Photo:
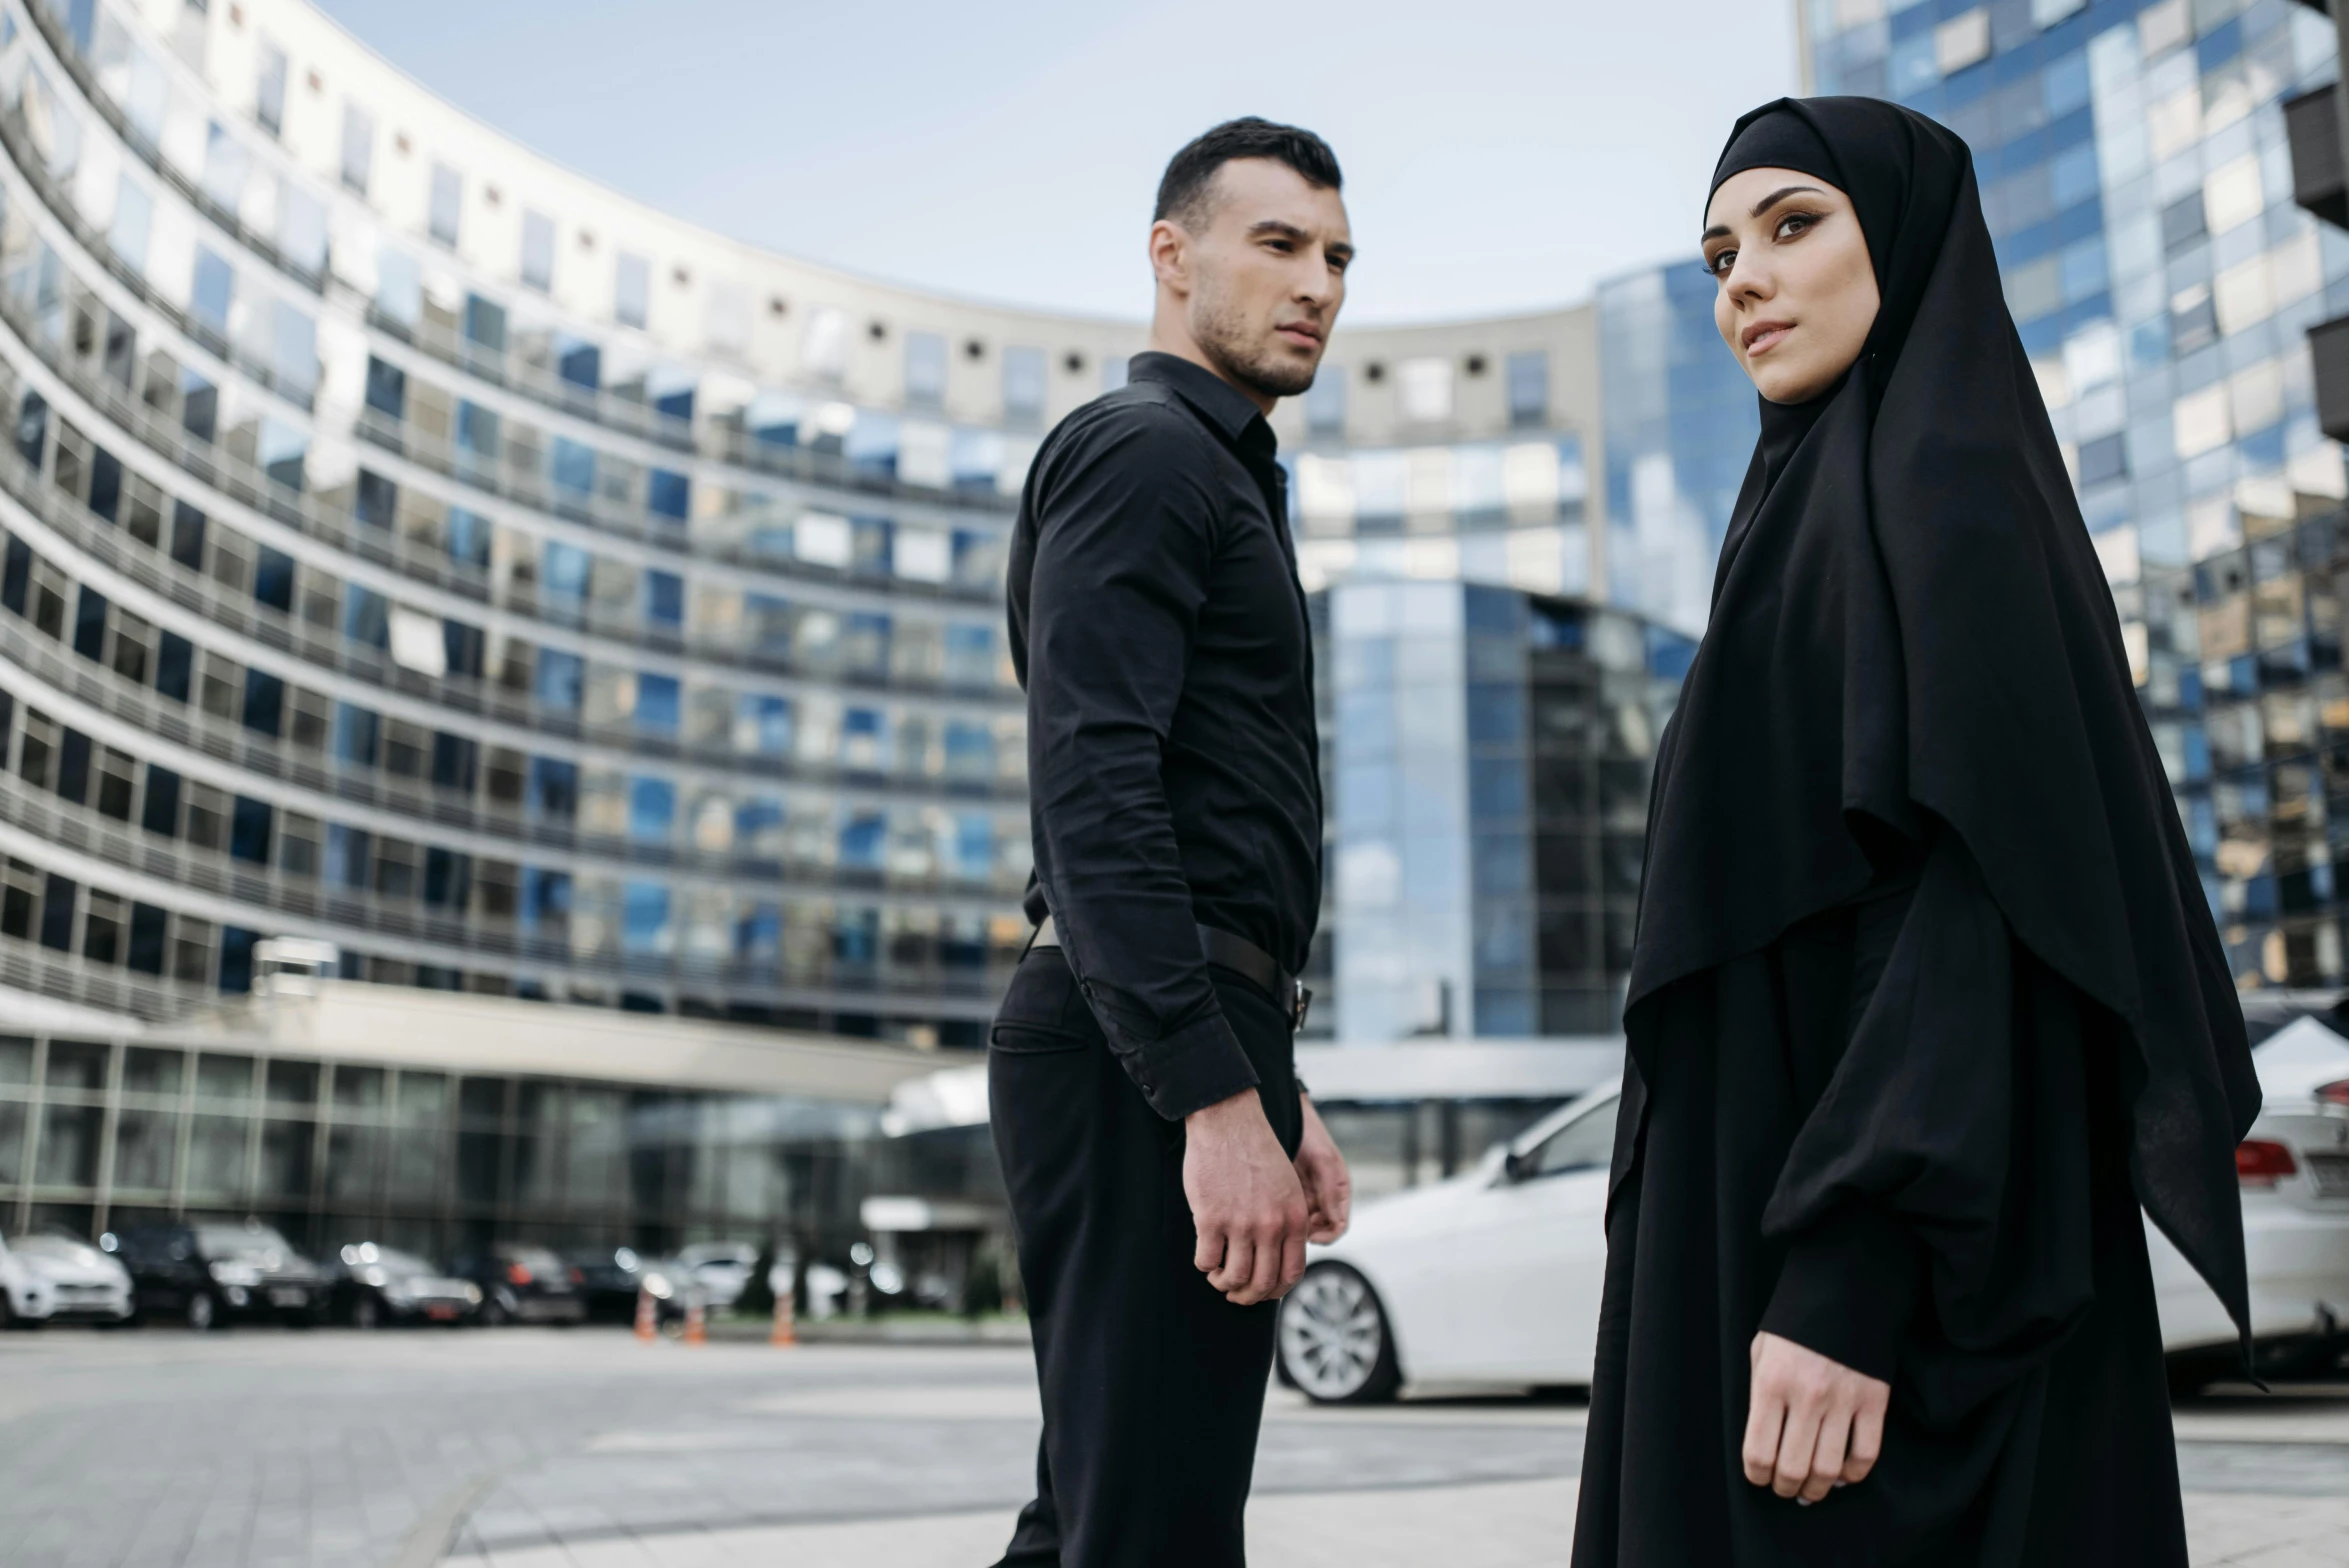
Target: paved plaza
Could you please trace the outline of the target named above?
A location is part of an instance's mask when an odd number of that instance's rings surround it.
[[[976,1568],[994,1559],[1030,1480],[1038,1416],[1023,1349],[639,1344],[622,1332],[537,1330],[449,1333],[78,1333],[55,1331],[0,1339],[0,1557],[12,1568],[703,1568],[788,1562],[796,1568]],[[1254,1561],[1308,1568],[1504,1568],[1562,1563],[1572,1520],[1584,1412],[1572,1401],[1514,1398],[1425,1399],[1382,1410],[1320,1410],[1276,1390],[1262,1443],[1250,1529]],[[2179,1412],[2180,1448],[2197,1564],[2268,1568],[2349,1568],[2349,1387],[2203,1399]]]

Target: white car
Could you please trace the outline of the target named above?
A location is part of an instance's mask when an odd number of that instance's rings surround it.
[[[2349,1041],[2312,1017],[2301,1017],[2253,1049],[2264,1105],[2237,1154],[2258,1370],[2272,1377],[2327,1370],[2349,1344],[2341,1332],[2349,1326]],[[2227,1375],[2235,1364],[2236,1332],[2219,1303],[2175,1248],[2149,1225],[2153,1273],[2174,1383],[2187,1388]]]
[[[46,1283],[52,1321],[72,1320],[108,1324],[126,1323],[133,1314],[132,1280],[120,1261],[95,1247],[64,1235],[38,1234],[18,1239],[12,1246],[17,1261]]]
[[[676,1256],[675,1262],[704,1288],[706,1305],[713,1310],[722,1310],[732,1306],[743,1294],[759,1259],[759,1249],[751,1244],[738,1242],[709,1242],[692,1244],[681,1249]]]
[[[1310,1249],[1308,1273],[1282,1304],[1277,1341],[1281,1376],[1318,1403],[1370,1402],[1391,1398],[1404,1383],[1509,1387],[1587,1384],[1591,1376],[1605,1259],[1603,1216],[1619,1092],[1611,1083],[1546,1116],[1461,1176],[1364,1203],[1339,1243]],[[2349,1041],[2305,1018],[2264,1041],[2253,1053],[2267,1103],[2238,1154],[2254,1323],[2263,1371],[2283,1372],[2331,1360],[2344,1348],[2338,1329],[2349,1317]],[[2234,1331],[2217,1301],[2174,1249],[2148,1224],[2155,1287],[2174,1383],[2187,1388],[2226,1374],[2234,1364]]]
[[[19,1255],[5,1237],[0,1237],[0,1328],[41,1326],[49,1320],[55,1309],[47,1279]]]

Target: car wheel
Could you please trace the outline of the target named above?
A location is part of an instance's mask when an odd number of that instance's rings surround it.
[[[203,1333],[213,1329],[217,1321],[217,1305],[211,1292],[198,1290],[190,1294],[185,1305],[184,1314],[186,1327],[192,1332]]]
[[[513,1315],[499,1295],[491,1294],[482,1304],[478,1319],[484,1326],[501,1327],[511,1321]]]
[[[371,1295],[360,1295],[354,1299],[350,1311],[350,1326],[360,1330],[375,1330],[381,1326],[381,1310],[378,1301]]]
[[[1313,1267],[1282,1302],[1278,1324],[1277,1357],[1288,1379],[1313,1402],[1329,1404],[1377,1403],[1393,1399],[1402,1378],[1389,1324],[1375,1291],[1360,1273],[1344,1264],[1326,1263]]]

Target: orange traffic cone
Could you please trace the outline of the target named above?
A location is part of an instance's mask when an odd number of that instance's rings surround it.
[[[706,1326],[706,1315],[701,1293],[696,1290],[689,1294],[684,1323],[683,1342],[688,1345],[703,1345],[707,1343]]]
[[[649,1289],[640,1286],[634,1321],[634,1335],[640,1341],[650,1343],[658,1337],[657,1314],[657,1305]]]
[[[770,1345],[778,1347],[791,1347],[797,1344],[794,1316],[793,1290],[785,1289],[776,1292],[770,1340]]]

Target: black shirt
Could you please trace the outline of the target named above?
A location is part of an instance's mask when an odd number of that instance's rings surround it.
[[[1322,824],[1309,623],[1286,520],[1285,485],[1272,432],[1253,402],[1204,368],[1172,355],[1148,352],[1132,359],[1129,384],[1069,414],[1040,447],[1026,483],[1008,560],[1010,647],[1028,699],[1029,780],[1037,885],[1094,1014],[1127,1071],[1161,1115],[1174,1120],[1256,1084],[1256,1075],[1223,1015],[1201,954],[1196,925],[1214,926],[1256,943],[1292,972],[1302,969],[1319,913]]]

